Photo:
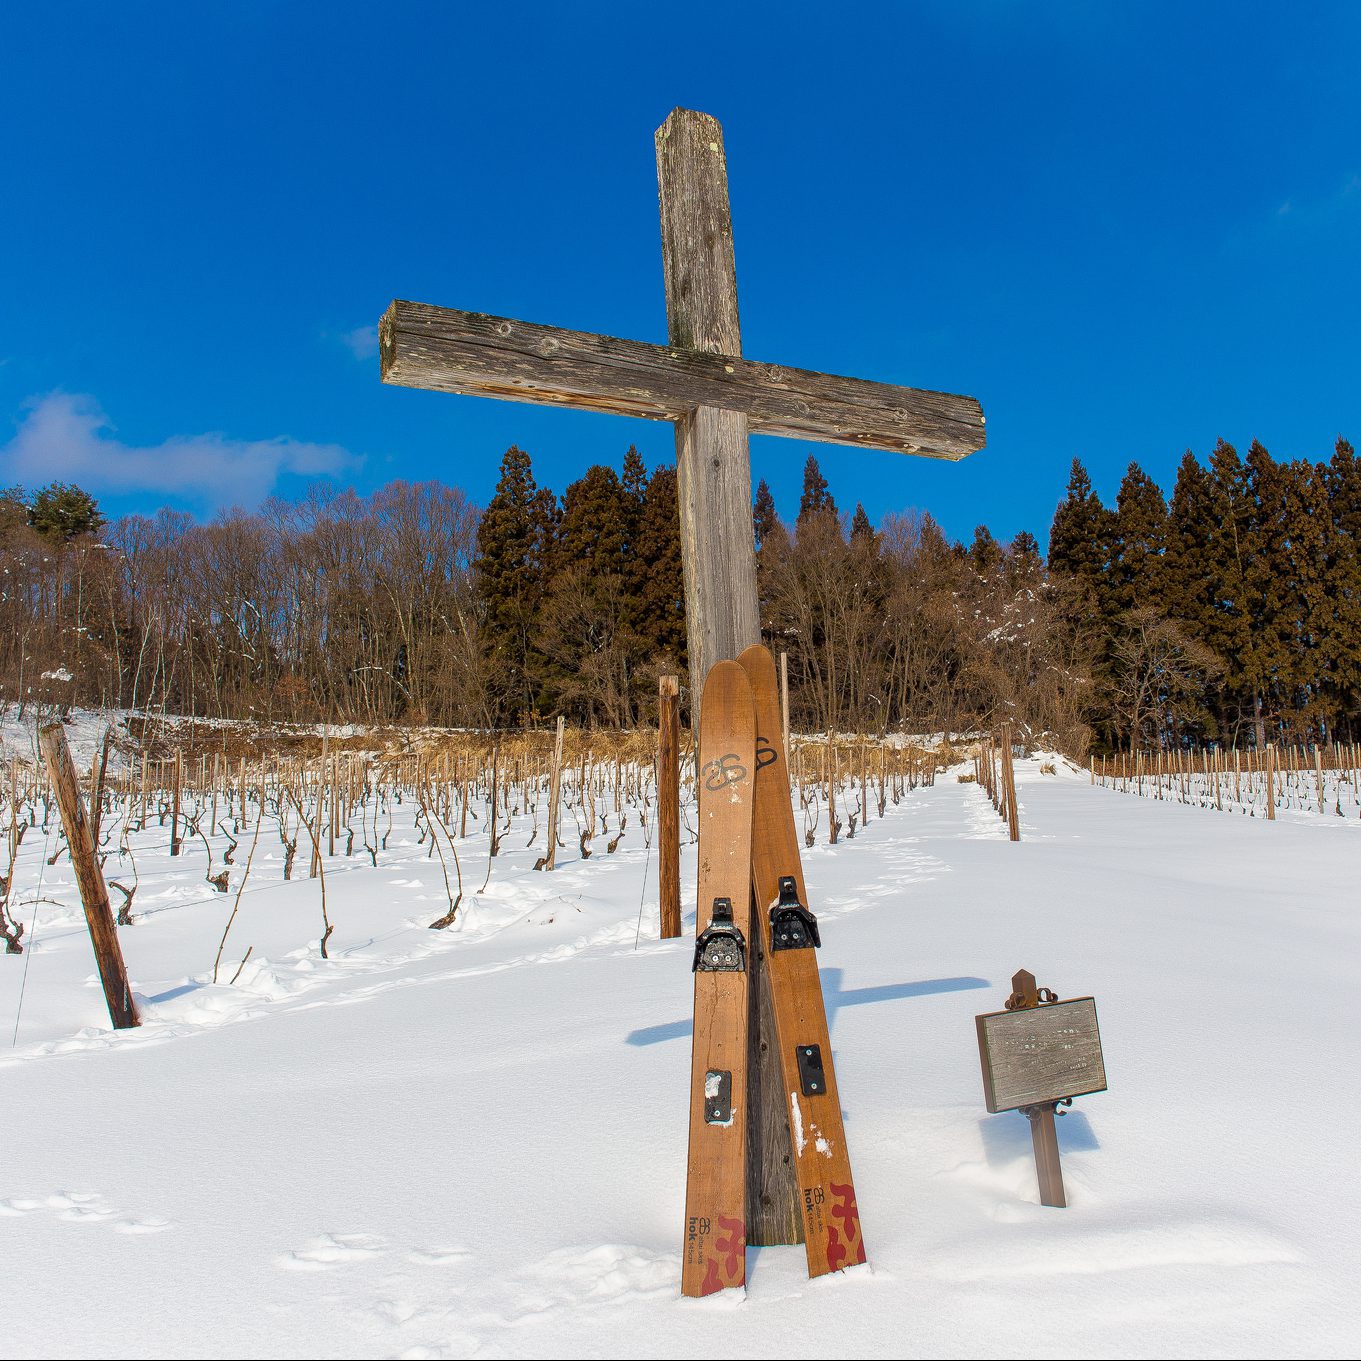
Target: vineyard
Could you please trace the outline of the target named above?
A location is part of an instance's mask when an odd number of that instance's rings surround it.
[[[1361,749],[1355,744],[1334,744],[1328,747],[1268,746],[1259,750],[1211,750],[1137,754],[1089,760],[1091,783],[1143,797],[1274,820],[1280,813],[1332,815],[1352,819],[1361,818]]]
[[[211,973],[217,983],[243,894],[297,879],[317,880],[317,949],[325,959],[332,932],[326,885],[327,874],[391,865],[399,847],[414,847],[440,867],[445,900],[430,926],[452,926],[467,894],[486,890],[506,849],[533,851],[535,871],[552,871],[563,849],[581,861],[614,854],[626,840],[652,854],[659,839],[657,734],[566,730],[495,736],[431,731],[378,733],[354,728],[252,730],[246,725],[126,723],[119,730],[90,716],[81,727],[81,795],[89,808],[98,857],[123,926],[131,926],[157,889],[144,885],[142,867],[162,854],[186,892],[223,895],[233,906]],[[794,741],[792,762],[805,844],[849,838],[921,784],[930,784],[951,751],[864,740]],[[54,869],[68,850],[44,765],[13,755],[0,808],[8,856],[0,891],[0,930],[9,953],[21,953],[29,909],[49,902]],[[686,741],[673,774],[679,788],[677,841],[695,842],[693,743]],[[679,845],[656,849],[674,860]]]

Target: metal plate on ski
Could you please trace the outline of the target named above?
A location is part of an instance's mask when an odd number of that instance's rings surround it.
[[[812,1097],[824,1095],[827,1089],[826,1079],[819,1045],[798,1045],[796,1055],[797,1063],[803,1096]]]
[[[707,1124],[730,1125],[733,1119],[732,1100],[732,1073],[726,1070],[720,1071],[711,1070],[706,1073],[704,1094],[705,1104],[705,1120]]]

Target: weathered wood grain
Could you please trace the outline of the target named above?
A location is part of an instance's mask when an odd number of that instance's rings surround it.
[[[1094,999],[1080,999],[979,1016],[977,1023],[988,1111],[995,1112],[1046,1103],[1106,1089],[1106,1080]]]
[[[719,660],[731,659],[760,638],[746,417],[743,412],[700,402],[685,403],[676,419],[677,471],[688,645],[692,675],[702,679]],[[740,333],[722,128],[708,115],[677,108],[655,135],[668,332],[677,353],[740,356]],[[699,685],[693,687],[692,700],[699,697]]]
[[[741,359],[731,337],[726,350],[680,342],[661,346],[399,300],[393,302],[379,325],[382,380],[390,384],[678,422],[703,405],[745,415],[751,431],[957,461],[985,445],[984,417],[976,399]],[[728,336],[735,326],[711,328],[710,334]],[[694,328],[687,327],[675,334],[693,340]]]

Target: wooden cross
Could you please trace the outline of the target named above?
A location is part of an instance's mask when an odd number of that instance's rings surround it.
[[[984,446],[984,416],[976,399],[743,360],[722,127],[708,114],[676,108],[655,135],[669,342],[661,346],[403,301],[393,301],[379,325],[381,372],[384,383],[670,421],[675,427],[688,652],[695,698],[710,667],[761,640],[756,581],[748,431],[957,461]],[[749,1167],[749,1243],[797,1242],[803,1220],[781,1140],[751,1139],[748,1148],[765,1165]],[[776,1130],[787,1115],[774,1046],[752,1045],[753,1054],[762,1052],[750,1125]]]
[[[805,371],[742,359],[723,131],[708,114],[676,108],[655,135],[670,344],[661,346],[403,301],[393,301],[379,326],[382,381],[392,384],[671,421],[675,426],[688,644],[696,693],[711,666],[760,640],[747,431],[955,460],[984,447],[984,414],[973,398]]]

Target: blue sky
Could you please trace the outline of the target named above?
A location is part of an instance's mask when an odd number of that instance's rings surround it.
[[[769,480],[783,514],[795,513],[804,457],[816,451],[842,508],[928,509],[958,538],[984,521],[1002,538],[1028,528],[1043,539],[1075,455],[1109,500],[1132,457],[1169,489],[1182,451],[1259,438],[1279,457],[1326,457],[1338,432],[1361,441],[1361,122],[1354,82],[1361,59],[1361,6],[924,4],[837,6],[74,4],[48,0],[0,16],[0,113],[5,131],[0,249],[0,482],[80,481],[113,512],[172,504],[198,512],[298,491],[317,476],[365,490],[396,477],[448,480],[485,503],[509,442],[530,450],[538,479],[560,491],[592,462],[618,462],[633,441],[651,466],[674,457],[670,426],[382,387],[370,329],[393,296],[648,340],[666,338],[652,133],[676,104],[712,112],[726,129],[745,353],[754,358],[976,395],[988,414],[989,448],[958,465],[760,437],[752,442],[753,477]]]

